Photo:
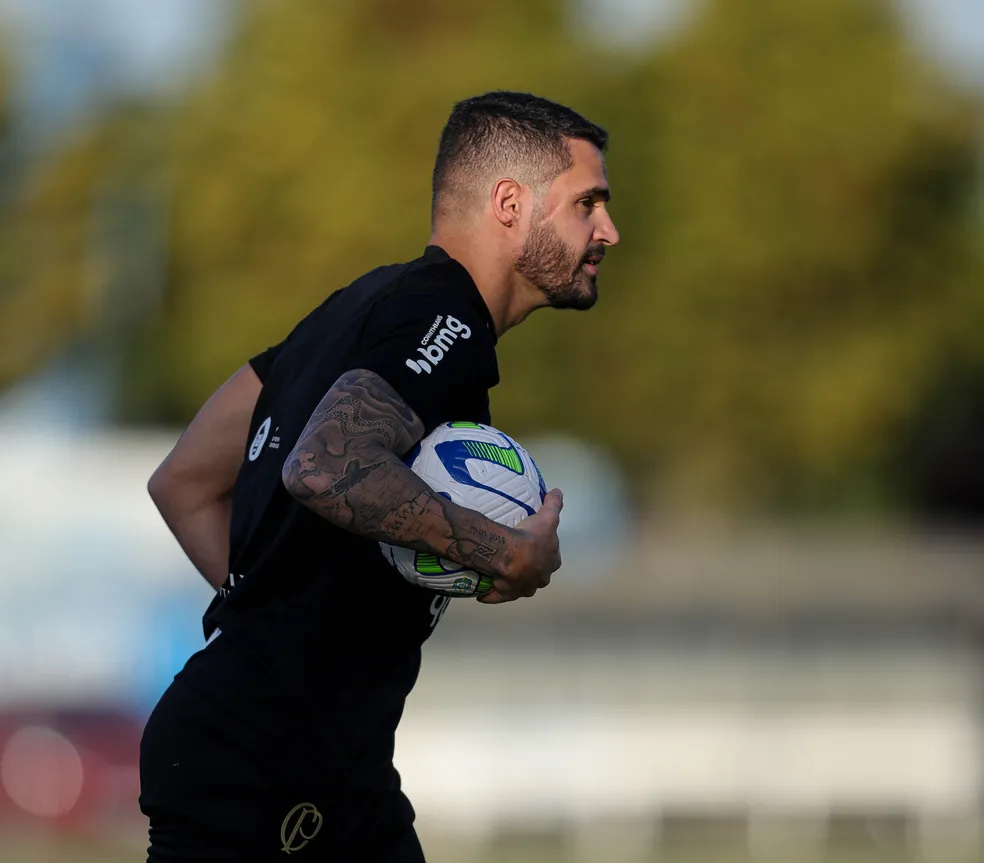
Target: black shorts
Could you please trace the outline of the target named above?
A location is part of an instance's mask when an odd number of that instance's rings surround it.
[[[178,679],[168,688],[150,717],[143,734],[140,757],[141,809],[150,821],[148,861],[282,861],[286,859],[348,861],[363,863],[422,863],[424,858],[412,824],[412,808],[402,792],[374,793],[294,767],[294,763],[276,755],[279,750],[235,721],[236,717],[216,709]]]

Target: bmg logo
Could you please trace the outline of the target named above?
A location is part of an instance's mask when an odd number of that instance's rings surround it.
[[[444,321],[445,325],[434,335],[433,340],[428,346],[416,349],[422,358],[417,359],[407,358],[406,365],[417,374],[425,373],[430,374],[432,370],[444,357],[459,337],[463,339],[469,339],[472,333],[471,328],[452,316],[447,316]]]

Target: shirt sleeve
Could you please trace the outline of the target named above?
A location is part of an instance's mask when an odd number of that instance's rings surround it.
[[[283,343],[270,347],[266,350],[250,359],[249,364],[252,368],[261,382],[265,382],[267,376],[281,350]]]
[[[370,316],[362,353],[351,367],[372,371],[387,381],[420,418],[428,432],[442,422],[463,419],[454,414],[466,400],[462,396],[477,389],[485,392],[496,383],[497,375],[493,338],[480,311],[467,301],[439,293],[413,292],[385,299],[378,304]]]

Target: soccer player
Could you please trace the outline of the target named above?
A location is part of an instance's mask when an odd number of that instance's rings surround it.
[[[217,594],[204,615],[206,646],[187,661],[150,716],[141,745],[141,808],[150,819],[150,861],[286,859],[400,863],[424,860],[413,826],[414,814],[392,763],[395,731],[419,670],[422,644],[434,630],[450,600],[402,579],[380,553],[379,540],[426,551],[494,576],[494,589],[478,601],[492,605],[534,595],[561,565],[556,531],[563,499],[556,489],[548,494],[540,512],[509,529],[437,495],[401,461],[414,444],[445,420],[490,423],[488,391],[498,383],[495,341],[539,307],[589,309],[596,301],[598,264],[619,236],[607,211],[606,132],[567,107],[525,93],[493,92],[457,103],[442,133],[433,176],[432,235],[422,256],[409,263],[379,267],[332,295],[298,324],[283,342],[250,360],[212,395],[150,480],[149,491],[171,531]]]

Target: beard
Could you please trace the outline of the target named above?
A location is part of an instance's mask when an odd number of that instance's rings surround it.
[[[597,285],[596,276],[586,271],[583,266],[588,256],[604,254],[604,248],[599,245],[580,250],[567,245],[557,234],[552,225],[545,221],[541,221],[529,231],[520,256],[513,266],[518,273],[543,293],[551,307],[565,309],[588,310],[595,304],[597,299]]]

